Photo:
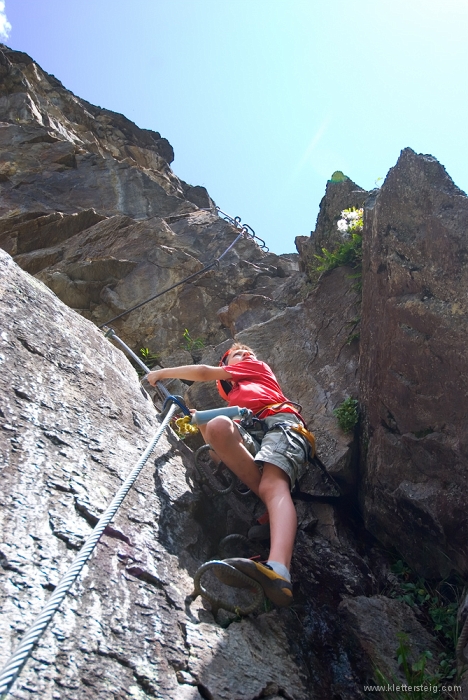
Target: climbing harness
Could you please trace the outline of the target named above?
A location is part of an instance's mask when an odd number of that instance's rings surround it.
[[[255,241],[259,241],[258,246],[267,253],[269,251],[264,241],[257,236],[251,227],[246,224],[240,224],[242,218],[238,217],[233,218],[226,214],[216,207],[216,211],[221,214],[224,219],[233,225],[236,230],[239,230],[239,233],[232,243],[224,250],[224,252],[207,265],[200,270],[192,274],[162,291],[156,294],[103,323],[97,328],[102,329],[106,327],[111,323],[135,310],[160,297],[178,287],[194,279],[215,267],[219,267],[219,263],[241,238],[249,238]],[[210,209],[204,209],[210,211]],[[132,356],[135,358],[132,352]]]
[[[263,420],[258,417],[268,408],[275,409],[280,412],[281,407],[290,406],[302,410],[302,406],[295,402],[289,401],[281,404],[272,404],[264,407],[255,415],[241,421],[240,426],[250,434],[256,441],[261,441],[267,433],[276,430],[281,430],[290,444],[294,437],[291,432],[302,436],[307,444],[306,458],[309,463],[319,468],[328,482],[333,486],[335,493],[330,495],[330,497],[340,497],[342,493],[341,487],[330,474],[325,466],[316,453],[316,443],[314,434],[307,429],[303,423],[278,422],[268,428]]]
[[[281,430],[290,444],[292,436],[289,435],[289,430],[302,436],[308,443],[308,448],[306,456],[309,462],[315,455],[315,448],[316,444],[314,435],[306,429],[304,425],[299,423],[295,424],[287,422],[279,422],[265,430],[265,434],[277,430]]]
[[[111,521],[151,455],[163,432],[176,412],[181,409],[175,402],[169,409],[149,444],[138,462],[123,484],[87,539],[66,573],[59,582],[46,605],[22,639],[17,648],[0,673],[0,696],[4,698],[20,673],[23,667],[66,595],[77,578],[94,550],[102,534]]]

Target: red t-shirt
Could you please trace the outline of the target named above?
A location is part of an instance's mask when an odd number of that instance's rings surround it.
[[[247,356],[239,363],[224,367],[231,376],[234,383],[232,388],[228,395],[228,402],[230,406],[236,405],[252,410],[256,415],[269,404],[279,404],[289,401],[284,395],[270,367],[265,363]],[[290,406],[286,405],[277,409],[267,409],[261,413],[261,419],[280,412],[293,413],[300,417],[299,413]]]

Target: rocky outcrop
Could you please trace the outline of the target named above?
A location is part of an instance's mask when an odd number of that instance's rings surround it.
[[[177,178],[168,165],[174,157],[169,143],[157,133],[141,129],[124,117],[81,101],[24,54],[3,47],[0,57],[3,78],[0,93],[0,145],[3,160],[0,171],[0,247],[10,253],[22,268],[40,277],[66,304],[99,325],[184,279],[219,257],[240,232],[214,213],[214,205],[204,188],[191,186]],[[228,306],[239,294],[265,298],[267,305],[291,303],[304,278],[298,274],[298,256],[266,254],[248,237],[236,245],[219,267],[116,323],[120,336],[137,351],[144,346],[162,356],[181,347],[185,330],[206,344],[217,344],[228,336],[216,314],[221,307]]]
[[[362,208],[369,194],[348,177],[344,176],[337,181],[331,180],[327,182],[325,194],[321,201],[315,229],[309,237],[303,236],[296,237],[296,246],[300,255],[300,270],[306,272],[313,281],[317,280],[319,275],[315,270],[319,264],[316,255],[323,256],[322,247],[332,251],[343,243],[343,239],[337,228],[337,224],[343,210],[351,207]]]
[[[391,169],[379,194],[367,205],[364,250],[361,357],[361,399],[365,414],[363,441],[366,456],[363,465],[361,494],[367,527],[383,541],[397,547],[406,560],[427,577],[445,576],[454,568],[466,575],[468,571],[468,529],[466,483],[468,472],[468,435],[466,421],[468,378],[465,349],[468,343],[467,268],[468,198],[454,184],[440,164],[430,156],[421,156],[406,148],[395,167]]]
[[[2,151],[0,217],[8,217],[57,211],[69,214],[92,208],[105,215],[124,214],[137,219],[196,210],[192,188],[175,177],[169,166],[173,158],[172,146],[158,133],[141,129],[123,116],[94,106],[76,97],[53,76],[47,74],[27,55],[0,45],[0,71],[1,79],[0,102],[0,144]],[[197,189],[197,202],[209,207],[213,204],[206,193],[204,199]]]
[[[364,696],[361,689],[371,662],[354,659],[354,640],[337,605],[343,596],[370,595],[378,582],[359,552],[348,523],[330,504],[298,499],[299,532],[293,574],[296,604],[293,609],[273,611],[238,622],[220,612],[216,619],[199,599],[187,607],[186,597],[193,585],[191,578],[201,562],[216,556],[219,539],[232,532],[244,534],[263,510],[256,498],[232,495],[225,499],[207,497],[194,481],[190,450],[169,432],[170,443],[163,435],[155,453],[102,538],[90,562],[57,613],[11,693],[18,698],[31,691],[42,698],[107,698],[129,693],[138,698],[201,698],[253,700],[260,697],[326,700],[333,691],[350,700]],[[45,285],[21,271],[2,251],[0,281],[1,359],[0,448],[2,467],[2,525],[0,591],[3,612],[0,657],[3,663],[45,602],[158,425],[153,405],[141,392],[132,366],[90,323],[63,305]],[[224,589],[224,597],[237,593]]]
[[[185,598],[192,588],[191,575],[210,554],[211,540],[203,535],[197,512],[207,506],[189,486],[190,461],[183,461],[163,436],[151,465],[147,466],[108,529],[79,581],[61,607],[20,678],[12,697],[22,697],[27,690],[43,698],[110,698],[126,693],[138,698],[253,698],[275,688],[282,697],[309,698],[307,675],[288,651],[289,642],[276,613],[222,629],[198,601],[186,611]],[[2,464],[2,525],[0,593],[2,604],[2,663],[37,614],[79,548],[158,426],[153,404],[141,394],[136,373],[124,357],[91,324],[60,303],[45,286],[21,272],[2,251],[0,283],[1,355],[0,451]]]
[[[381,595],[396,591],[386,556],[369,533],[399,552],[424,575],[443,576],[453,569],[466,574],[466,460],[465,273],[467,201],[435,160],[406,150],[379,192],[367,193],[346,177],[328,183],[313,237],[297,239],[298,254],[278,256],[262,251],[251,238],[242,238],[217,267],[112,323],[120,336],[135,350],[146,347],[166,366],[199,362],[215,365],[234,337],[252,346],[273,368],[287,396],[304,406],[304,415],[317,438],[318,453],[345,496],[341,500],[318,469],[311,468],[294,495],[299,525],[292,571],[295,605],[289,610],[274,610],[240,621],[199,601],[186,605],[194,573],[201,562],[221,555],[217,543],[226,534],[247,534],[264,508],[252,495],[215,498],[196,482],[190,440],[182,442],[170,431],[161,439],[155,458],[142,475],[22,675],[15,697],[33,692],[44,698],[114,697],[211,699],[304,698],[353,700],[364,696],[364,683],[373,684],[374,669],[397,676],[398,632],[408,632],[416,654],[439,646],[404,604]],[[52,589],[158,424],[153,404],[142,395],[133,369],[95,328],[211,263],[233,242],[239,231],[217,215],[206,189],[185,184],[171,172],[172,148],[158,133],[140,129],[123,117],[81,101],[26,56],[3,47],[0,53],[0,147],[0,244],[31,277],[22,272],[0,251],[2,398],[0,440],[3,478],[0,589],[4,608],[1,655],[5,659]],[[349,269],[341,267],[320,275],[314,256],[343,242],[335,227],[343,207],[362,206],[366,198],[362,295]],[[192,405],[204,409],[221,403],[213,384],[178,384],[170,385]],[[341,432],[333,412],[346,397],[359,398],[361,422],[354,435]],[[248,555],[264,553],[267,542],[261,540]]]

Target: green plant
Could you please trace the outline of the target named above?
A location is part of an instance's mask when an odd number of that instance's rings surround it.
[[[342,171],[335,171],[332,175],[330,179],[331,182],[337,183],[339,182],[343,182],[349,179]]]
[[[437,586],[433,588],[430,584],[421,577],[417,576],[401,559],[392,565],[392,570],[400,579],[397,586],[391,592],[391,596],[406,603],[411,607],[418,607],[424,615],[428,624],[444,645],[450,649],[455,649],[458,637],[458,631],[457,612],[460,598],[462,594],[461,585],[456,585],[447,581],[443,581]]]
[[[153,353],[147,348],[140,348],[139,353],[141,357],[145,363],[150,369],[160,362],[160,357],[157,353]]]
[[[190,352],[201,349],[205,347],[206,343],[205,339],[200,337],[195,339],[190,334],[189,330],[186,327],[183,334],[183,348]]]
[[[410,671],[422,670],[423,677],[423,684],[451,683],[455,680],[457,672],[456,663],[456,648],[459,632],[457,613],[459,602],[463,594],[463,585],[457,578],[452,581],[444,580],[433,586],[423,578],[412,571],[408,565],[400,559],[395,561],[391,568],[397,580],[389,594],[393,598],[404,602],[417,611],[418,617],[431,634],[436,637],[444,649],[438,658],[438,667],[430,677],[425,670],[425,665],[429,656],[425,651],[425,659],[419,659],[414,669],[408,666],[407,657],[409,649],[407,640],[400,643],[398,650],[398,660],[400,665],[400,656],[408,683],[409,681],[403,661]],[[403,698],[423,698],[427,696],[414,694],[396,696]],[[433,693],[429,697],[442,697]]]
[[[322,248],[323,256],[315,255],[319,262],[318,271],[328,271],[340,266],[349,266],[355,268],[360,267],[362,260],[362,236],[357,233],[352,233],[350,239],[341,244],[335,251],[331,252],[325,248]]]
[[[323,256],[315,255],[319,262],[318,271],[327,271],[345,265],[360,269],[362,257],[363,208],[359,209],[352,207],[341,212],[341,216],[337,223],[337,228],[345,241],[332,252],[325,248],[322,248]]]
[[[337,418],[339,426],[346,434],[352,432],[358,421],[358,401],[348,396],[333,412]]]
[[[399,644],[396,652],[398,665],[403,672],[406,683],[402,683],[400,679],[394,677],[390,680],[378,669],[374,670],[379,683],[385,684],[386,688],[381,688],[385,698],[401,700],[425,700],[429,698],[442,698],[439,688],[440,673],[429,674],[426,669],[427,661],[432,658],[431,652],[427,650],[422,653],[416,662],[411,663],[409,657],[411,649],[407,635],[401,632],[398,636]]]

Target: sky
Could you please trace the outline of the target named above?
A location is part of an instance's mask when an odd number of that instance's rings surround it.
[[[174,174],[193,185],[204,185],[220,209],[247,222],[275,253],[295,253],[294,237],[311,235],[327,180],[339,169],[365,190],[379,186],[405,146],[437,158],[462,190],[467,191],[468,57],[468,0],[131,0],[0,0],[0,33],[8,47],[26,52],[46,71],[56,76],[70,91],[96,105],[124,114],[140,127],[158,131],[174,146]]]

